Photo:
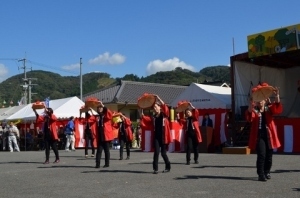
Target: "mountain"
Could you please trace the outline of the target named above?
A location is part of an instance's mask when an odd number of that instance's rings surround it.
[[[186,69],[179,68],[179,67],[172,71],[158,72],[155,74],[145,77],[140,78],[136,75],[132,74],[126,74],[124,77],[115,79],[110,77],[110,74],[104,73],[87,73],[82,76],[83,88],[83,95],[97,90],[118,82],[121,80],[126,80],[142,82],[146,82],[181,85],[188,85],[194,82],[202,83],[223,82],[230,83],[230,67],[226,66],[213,66],[202,69],[198,72],[194,72]],[[80,76],[62,76],[56,73],[39,70],[35,70],[26,73],[26,78],[31,78],[32,90],[31,88],[32,96],[32,102],[38,100],[43,100],[47,97],[54,99],[63,98],[73,96],[80,96]],[[19,74],[9,78],[1,83],[0,84],[0,104],[2,107],[4,99],[6,102],[6,107],[10,101],[13,101],[14,105],[22,98],[23,88],[24,80],[23,82],[24,74]]]

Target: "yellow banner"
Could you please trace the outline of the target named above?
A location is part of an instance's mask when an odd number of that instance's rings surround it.
[[[256,34],[250,35],[247,37],[248,45],[248,54],[249,58],[250,58],[278,53],[295,50],[300,49],[300,24],[290,26],[286,27]]]

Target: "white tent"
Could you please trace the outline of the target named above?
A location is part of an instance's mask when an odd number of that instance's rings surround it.
[[[1,109],[0,110],[0,121],[6,120],[7,118],[20,110],[25,107],[25,105],[22,105],[18,106],[9,107]]]
[[[192,103],[195,108],[200,109],[230,109],[231,107],[231,88],[225,87],[216,86],[199,84],[195,83],[193,83],[183,91],[171,104],[171,106],[176,107],[178,102],[183,100],[187,100]]]
[[[201,126],[204,114],[208,113],[213,122],[214,134],[214,145],[218,145],[227,141],[227,138],[225,132],[225,117],[228,109],[231,109],[231,88],[227,87],[216,86],[199,84],[193,83],[183,91],[171,104],[171,106],[176,107],[179,101],[187,101],[191,102],[194,107],[199,110],[199,123]]]
[[[54,113],[57,117],[59,119],[67,119],[72,116],[77,117],[79,116],[79,109],[85,104],[77,97],[70,97],[68,98],[58,99],[54,100],[50,100],[49,105],[49,107],[53,109]],[[26,120],[33,120],[37,119],[32,109],[32,104],[29,104],[17,112],[7,118],[7,120],[15,120],[19,119]],[[39,110],[37,112],[42,115],[43,111],[44,110]]]

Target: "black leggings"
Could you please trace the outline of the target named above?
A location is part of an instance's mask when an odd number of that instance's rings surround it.
[[[95,153],[95,149],[94,144],[93,145],[94,139],[92,137],[86,136],[85,139],[86,143],[85,141],[85,155],[88,155],[89,142],[91,145],[92,151],[92,155],[96,154]]]
[[[130,143],[132,142],[128,141],[124,141],[124,139],[120,139],[120,158],[123,158],[123,152],[124,144],[126,144],[126,147],[127,157],[131,156],[130,155]]]
[[[96,165],[100,165],[101,155],[102,157],[102,152],[104,149],[105,159],[105,165],[108,166],[109,166],[110,154],[109,145],[109,141],[99,141],[97,144],[96,162]]]
[[[49,160],[50,152],[50,147],[51,145],[52,149],[54,152],[56,159],[57,160],[59,160],[59,155],[57,146],[57,142],[59,141],[50,139],[46,139],[44,140],[45,146],[45,150],[46,160],[50,161]]]
[[[194,160],[197,161],[198,161],[199,152],[198,149],[198,145],[199,145],[196,139],[196,137],[191,137],[187,136],[187,145],[186,158],[187,162],[190,162],[191,158],[190,155],[191,157],[191,152],[193,148],[194,154]]]
[[[159,141],[156,138],[154,141],[154,148],[153,165],[153,169],[154,171],[158,171],[158,163],[159,153],[161,152],[162,157],[165,163],[165,169],[171,170],[169,169],[171,169],[171,165],[169,160],[167,154],[166,155],[168,145],[167,144],[163,144]]]

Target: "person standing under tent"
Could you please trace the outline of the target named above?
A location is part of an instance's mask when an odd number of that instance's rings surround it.
[[[154,116],[145,116],[142,111],[140,112],[141,122],[141,126],[147,126],[147,125],[152,127],[154,134],[153,143],[154,147],[153,166],[153,174],[158,174],[158,164],[159,154],[161,151],[161,154],[165,163],[165,168],[163,172],[164,173],[170,172],[171,168],[171,164],[167,155],[167,150],[168,146],[171,141],[171,137],[169,123],[169,109],[167,105],[158,97],[160,96],[155,95],[156,101],[153,107],[154,112]]]
[[[251,98],[248,109],[245,113],[246,115],[246,120],[251,123],[251,131],[249,139],[249,147],[252,151],[256,149],[257,155],[256,167],[259,181],[266,181],[271,178],[270,172],[272,164],[273,149],[279,148],[281,145],[278,138],[277,134],[277,130],[273,120],[273,115],[282,113],[283,109],[281,102],[280,103],[279,89],[275,88],[274,92],[275,96],[275,102],[267,104],[268,99],[266,100],[262,100],[259,102],[253,102]]]
[[[132,127],[130,119],[125,116],[122,114],[120,114],[120,116],[121,122],[118,122],[118,137],[120,144],[120,159],[118,160],[123,160],[123,155],[124,143],[126,146],[127,157],[126,160],[129,160],[130,158],[130,143],[132,142],[133,136],[132,131]]]
[[[203,121],[202,119],[202,124],[203,128],[204,126],[209,127],[213,127],[213,122],[211,118],[210,118],[208,113],[207,112],[204,116]]]
[[[20,152],[19,146],[18,145],[17,140],[20,136],[18,128],[15,126],[13,122],[10,122],[10,127],[8,129],[8,143],[10,152],[11,152],[15,151]]]
[[[69,120],[65,128],[65,133],[67,141],[66,142],[65,150],[68,151],[69,151],[70,144],[71,146],[71,150],[74,151],[75,151],[75,131],[74,118],[72,115],[69,119]]]
[[[96,125],[97,121],[95,116],[90,114],[89,112],[85,112],[85,123],[84,121],[85,127],[84,131],[85,147],[85,157],[88,158],[88,152],[89,144],[91,145],[92,151],[91,157],[93,157],[95,156],[95,152],[94,141],[96,138]]]
[[[43,131],[44,135],[45,151],[46,159],[44,163],[45,164],[49,164],[50,150],[50,146],[51,146],[54,152],[55,156],[55,161],[52,163],[59,163],[60,161],[58,149],[57,147],[58,137],[57,129],[56,124],[57,118],[53,113],[53,109],[51,108],[45,108],[44,113],[44,115],[39,115],[36,110],[37,109],[33,109],[33,110],[36,115],[36,123],[43,123]]]
[[[185,119],[181,118],[180,118],[179,114],[177,114],[177,118],[179,123],[183,126],[183,130],[185,134],[185,138],[187,146],[186,151],[186,165],[190,165],[191,156],[191,152],[193,149],[194,155],[194,160],[195,164],[199,164],[198,158],[199,156],[199,149],[198,147],[200,142],[202,142],[202,139],[198,121],[199,113],[197,109],[190,103],[189,104],[189,108],[185,110]]]
[[[112,113],[108,108],[104,106],[102,102],[100,102],[100,104],[97,108],[97,147],[96,160],[96,164],[95,168],[100,168],[100,163],[102,152],[104,149],[105,159],[105,164],[103,168],[109,167],[110,155],[110,149],[109,147],[110,143],[114,138],[112,127]]]

